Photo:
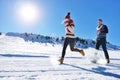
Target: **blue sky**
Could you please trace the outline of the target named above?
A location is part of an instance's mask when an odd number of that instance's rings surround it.
[[[103,19],[104,23],[105,24],[107,25],[109,29],[109,33],[107,39],[110,42],[114,44],[120,45],[120,37],[118,36],[120,32],[120,0],[0,0],[0,32],[27,32],[40,34],[44,35],[57,36],[64,36],[65,32],[63,24],[61,24],[62,21],[67,12],[71,12],[71,16],[74,21],[75,25],[75,32],[76,36],[89,39],[94,39],[95,41],[96,35],[96,31],[97,21],[99,18]],[[36,5],[41,9],[41,14],[42,18],[40,18],[38,22],[34,25],[31,26],[33,27],[27,27],[18,23],[17,20],[16,13],[16,9],[18,9],[14,6],[20,1],[26,2],[30,2]]]

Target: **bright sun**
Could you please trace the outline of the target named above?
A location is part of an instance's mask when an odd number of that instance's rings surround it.
[[[39,10],[37,6],[31,3],[23,4],[25,3],[21,4],[20,3],[17,13],[18,13],[18,17],[21,23],[26,25],[30,25],[36,23],[38,21],[40,13],[39,14]]]

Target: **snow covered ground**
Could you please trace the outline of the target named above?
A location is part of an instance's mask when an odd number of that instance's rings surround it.
[[[90,62],[91,59],[96,58],[96,56],[92,54],[94,54],[96,50],[95,50],[92,48],[85,49],[86,56],[84,57],[82,57],[79,53],[71,52],[68,47],[66,55],[65,62],[63,65],[59,65],[59,64],[57,61],[57,60],[61,55],[62,45],[58,45],[52,46],[51,44],[45,43],[29,42],[25,42],[22,38],[6,36],[2,35],[1,37],[0,35],[0,80],[120,80],[120,51],[114,50],[109,50],[109,51],[111,62],[110,64],[105,64],[104,59],[104,55],[102,51],[98,51],[99,55],[98,55],[100,63],[96,64]]]

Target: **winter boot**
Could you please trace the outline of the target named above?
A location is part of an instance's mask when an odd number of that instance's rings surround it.
[[[61,63],[59,64],[63,64],[64,58],[60,58],[58,61]]]
[[[80,50],[80,54],[83,56],[85,56],[85,54],[83,50]]]

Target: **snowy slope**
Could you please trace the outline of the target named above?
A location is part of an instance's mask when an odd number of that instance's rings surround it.
[[[24,39],[19,37],[14,37],[2,35],[1,37],[0,35],[0,80],[120,80],[120,55],[120,51],[118,50],[109,50],[109,52],[111,59],[111,63],[109,64],[105,64],[104,61],[100,64],[94,64],[89,61],[91,59],[95,57],[93,54],[97,51],[92,48],[89,48],[85,49],[86,56],[84,57],[82,57],[79,53],[71,52],[68,47],[66,56],[65,60],[65,64],[61,65],[60,66],[57,60],[60,56],[61,55],[62,45],[60,44],[52,46],[50,43],[41,43],[29,41],[24,41]],[[103,52],[99,51],[99,56],[97,57],[101,58],[101,60],[104,60],[104,57]]]

